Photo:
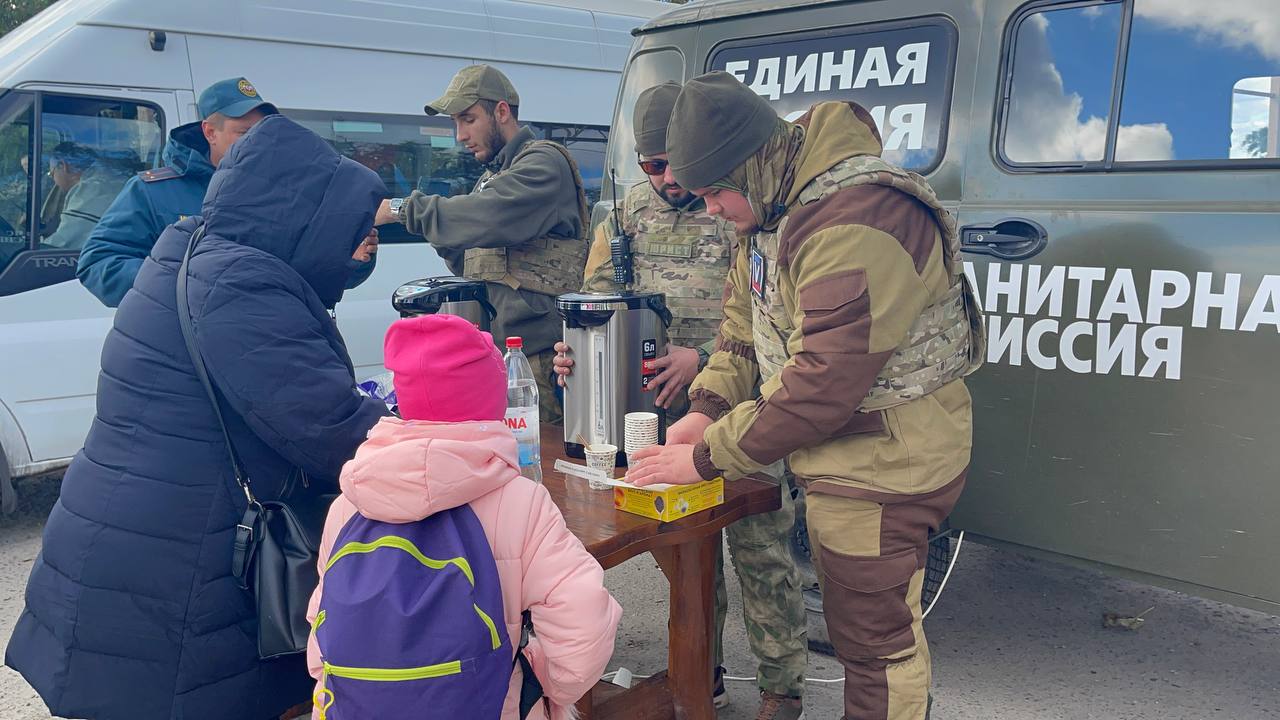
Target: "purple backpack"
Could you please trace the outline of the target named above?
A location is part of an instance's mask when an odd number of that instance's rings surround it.
[[[507,693],[513,665],[513,652],[506,630],[496,564],[483,529],[471,508],[463,505],[408,524],[384,523],[355,515],[339,533],[324,573],[324,584],[314,631],[325,670],[314,702],[320,720],[406,720],[427,717],[498,719]]]

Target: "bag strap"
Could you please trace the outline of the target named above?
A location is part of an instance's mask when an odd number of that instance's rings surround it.
[[[205,234],[205,227],[202,223],[191,235],[177,275],[176,290],[177,311],[181,332],[196,373],[209,399],[224,439],[236,482],[245,495],[248,505],[240,523],[236,526],[233,550],[232,573],[242,589],[248,589],[248,570],[251,565],[259,534],[259,519],[262,507],[251,491],[249,479],[236,453],[203,359],[196,341],[188,300],[187,283],[189,262],[195,245]]]
[[[257,503],[251,491],[248,478],[236,453],[233,445],[203,359],[197,344],[188,302],[187,283],[189,261],[196,243],[205,236],[205,228],[203,224],[192,233],[177,275],[177,307],[179,323],[186,347],[191,358],[196,373],[210,401],[223,436],[236,480],[251,504]]]
[[[513,662],[513,671],[516,664],[520,665],[522,672],[522,683],[519,699],[519,720],[525,720],[540,698],[542,700],[547,716],[551,717],[549,699],[545,696],[543,688],[524,652],[524,648],[528,645],[532,624],[531,614],[528,609],[522,612],[521,634],[519,644]]]
[[[538,139],[529,142],[522,150],[520,154],[522,155],[537,147],[549,147],[557,151],[566,161],[570,169],[578,201],[578,209],[581,228],[579,239],[586,240],[591,237],[590,226],[590,211],[589,202],[585,192],[585,183],[582,177],[578,164],[570,151],[560,143],[550,140]]]

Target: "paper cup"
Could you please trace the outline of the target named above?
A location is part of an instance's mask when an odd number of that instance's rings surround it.
[[[603,472],[607,476],[613,479],[616,465],[617,447],[609,444],[590,444],[584,450],[587,467]],[[600,490],[612,489],[610,485],[593,479],[588,479],[588,484],[591,489]]]
[[[628,436],[624,442],[624,450],[627,452],[633,452],[642,448],[657,444],[658,440],[657,435],[651,436]]]
[[[638,430],[651,430],[656,434],[658,426],[658,414],[650,412],[632,412],[624,415],[624,428],[629,431],[633,429]]]
[[[624,437],[627,443],[648,444],[656,444],[658,437],[658,417],[655,413],[645,412],[635,412],[624,415]]]

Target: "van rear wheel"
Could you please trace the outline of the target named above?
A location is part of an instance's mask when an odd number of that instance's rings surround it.
[[[796,507],[796,515],[791,534],[791,549],[800,571],[807,619],[808,643],[811,650],[829,655],[835,655],[827,631],[816,571],[812,562],[812,555],[804,512],[804,491],[796,487],[793,491]],[[954,554],[954,542],[949,533],[949,527],[945,526],[930,539],[922,595],[922,608],[928,608],[938,596]]]

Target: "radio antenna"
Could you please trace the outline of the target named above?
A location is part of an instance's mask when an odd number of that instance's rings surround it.
[[[613,218],[615,225],[615,235],[620,235],[622,232],[622,223],[620,217],[620,207],[617,194],[617,189],[616,168],[610,168],[611,188],[613,204]]]

